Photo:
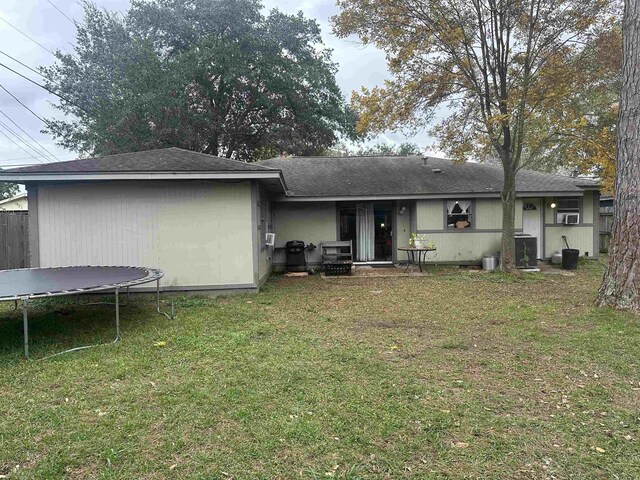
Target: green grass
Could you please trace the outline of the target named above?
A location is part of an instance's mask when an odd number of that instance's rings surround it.
[[[429,277],[389,278],[274,278],[260,294],[221,298],[175,297],[177,317],[174,322],[155,314],[151,298],[136,298],[121,312],[123,342],[41,361],[23,361],[21,345],[21,315],[5,305],[0,313],[0,474],[9,478],[200,478],[204,479],[285,478],[640,478],[640,320],[635,316],[591,306],[601,276],[601,264],[582,265],[576,276],[530,274],[515,276],[449,270]],[[112,309],[50,302],[34,304],[31,314],[32,353],[36,358],[79,344],[112,339]]]

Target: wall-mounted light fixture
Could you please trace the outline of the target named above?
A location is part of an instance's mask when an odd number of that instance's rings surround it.
[[[406,211],[406,205],[405,207],[404,205],[400,207],[399,211],[399,215],[404,215]]]
[[[556,204],[557,203],[553,202],[550,204],[550,208],[554,209],[556,208]]]

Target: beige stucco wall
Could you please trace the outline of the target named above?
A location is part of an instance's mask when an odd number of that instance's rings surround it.
[[[412,232],[411,222],[412,220],[411,216],[416,214],[415,201],[397,201],[394,206],[395,227],[394,234],[394,240],[396,249],[395,253],[400,261],[405,259],[405,254],[397,251],[398,246],[399,247],[407,246]],[[401,209],[404,205],[405,208],[404,213],[401,213]]]
[[[545,257],[550,257],[554,253],[561,250],[566,247],[562,239],[562,235],[566,235],[570,248],[580,249],[580,255],[584,256],[587,251],[591,257],[598,253],[594,246],[593,226],[585,226],[575,225],[567,226],[560,225],[556,226],[545,226]]]
[[[594,221],[594,192],[588,191],[584,193],[583,204],[583,216],[582,223],[598,223]]]
[[[37,195],[38,254],[40,266],[81,265],[138,265],[161,268],[165,273],[162,285],[178,287],[248,287],[254,283],[251,201],[251,187],[249,182],[230,184],[219,182],[124,182],[39,185]]]
[[[427,262],[445,262],[478,263],[481,259],[483,255],[494,254],[501,250],[501,232],[482,232],[446,233],[431,233],[427,234],[428,240],[434,242],[437,248],[436,252],[427,254]]]
[[[575,248],[580,250],[580,255],[584,256],[588,251],[589,257],[599,256],[599,236],[594,234],[594,229],[599,229],[599,221],[597,209],[595,203],[597,192],[585,191],[582,201],[582,212],[579,225],[571,225],[567,226],[563,225],[555,224],[556,210],[551,208],[551,204],[558,201],[556,197],[550,197],[545,199],[545,247],[544,251],[545,257],[549,257],[554,253],[559,251],[566,247],[562,239],[562,235],[566,236],[570,247]]]
[[[475,199],[474,211],[475,215],[474,223],[474,230],[458,231],[445,229],[444,211],[446,200],[421,200],[416,202],[417,229],[426,235],[428,240],[436,244],[437,252],[428,255],[428,261],[437,262],[472,262],[477,263],[483,255],[494,254],[500,250],[502,218],[502,208],[500,199]],[[515,226],[516,230],[522,230],[522,200],[518,199],[516,203],[516,213]]]
[[[420,200],[416,202],[417,226],[418,230],[431,231],[444,231],[444,212],[446,200]],[[502,207],[500,198],[492,198],[488,199],[475,199],[475,229],[480,230],[501,230],[502,224]],[[522,229],[522,200],[517,198],[515,210],[515,226],[516,230]]]
[[[337,211],[335,202],[275,202],[273,206],[274,228],[276,235],[276,247],[284,247],[287,241],[296,240],[303,240],[306,244],[312,243],[319,247],[322,241],[335,241],[337,237]],[[315,250],[308,252],[308,263],[321,263],[321,256],[320,247]],[[284,264],[286,260],[284,249],[275,249],[274,254],[274,264]]]
[[[416,225],[418,230],[443,230],[444,225],[443,200],[418,200],[416,203],[416,217],[417,221]]]

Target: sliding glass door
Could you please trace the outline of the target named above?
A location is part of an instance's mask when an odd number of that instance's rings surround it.
[[[339,207],[339,226],[340,240],[352,241],[354,257],[357,262],[379,262],[392,261],[393,255],[393,233],[392,229],[393,217],[393,209],[391,203],[381,203],[364,202],[360,203],[346,204]]]

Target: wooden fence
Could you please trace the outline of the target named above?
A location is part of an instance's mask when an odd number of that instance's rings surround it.
[[[613,229],[614,213],[614,206],[607,206],[605,207],[600,207],[599,220],[600,244],[600,253],[608,253],[610,245],[612,229]]]
[[[29,267],[29,247],[28,212],[0,211],[0,270],[22,268]]]

